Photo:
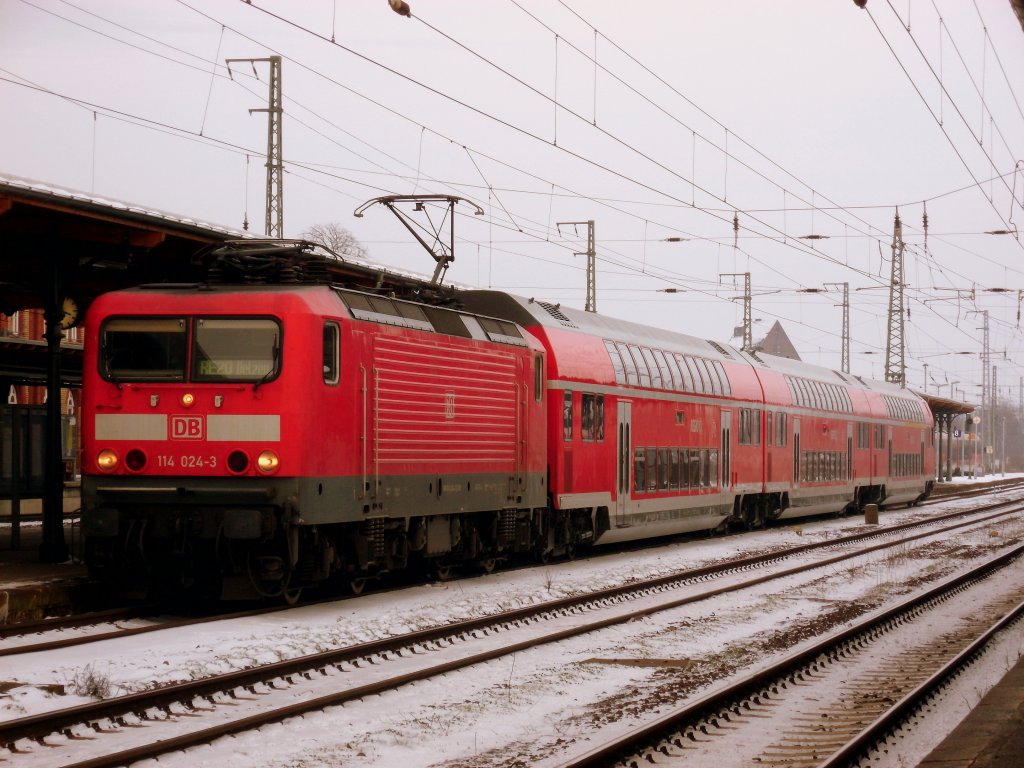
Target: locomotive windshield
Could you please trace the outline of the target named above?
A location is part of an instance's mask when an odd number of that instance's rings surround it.
[[[276,375],[280,345],[280,329],[277,323],[271,319],[200,318],[195,321],[195,331],[192,373],[192,381],[265,381]]]
[[[109,319],[103,326],[100,359],[100,372],[110,380],[164,381],[254,382],[262,383],[276,376],[280,369],[280,350],[281,328],[275,320],[263,318],[196,318],[192,320],[191,356],[188,341],[189,320],[185,318],[161,318],[124,317]]]
[[[153,379],[173,381],[184,381],[187,347],[187,328],[185,318],[114,318],[103,325],[101,348],[101,369],[108,378],[138,380]]]

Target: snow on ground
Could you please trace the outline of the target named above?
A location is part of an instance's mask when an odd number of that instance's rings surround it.
[[[624,724],[646,696],[665,688],[673,663],[679,668],[752,656],[750,638],[758,635],[786,642],[844,603],[880,599],[927,570],[938,572],[956,565],[937,551],[910,546],[863,559],[852,571],[847,565],[792,583],[784,595],[777,584],[763,591],[726,596],[559,644],[541,647],[390,693],[217,742],[214,746],[162,757],[158,765],[262,766],[427,765],[506,765],[505,756],[521,754],[524,766],[550,755],[546,750],[531,754],[530,742],[563,743]],[[104,686],[117,695],[486,614],[806,542],[836,537],[862,525],[856,518],[798,523],[740,536],[699,539],[592,558],[414,587],[244,619],[223,621],[22,657],[0,677],[22,684],[0,697],[0,718],[9,719],[87,701],[86,692]],[[883,511],[882,523],[914,519],[936,513],[935,508]],[[957,544],[967,549],[991,544],[989,530],[958,535]],[[1003,542],[1022,535],[1019,527],[999,533]],[[977,687],[986,686],[1001,673],[997,664]],[[949,510],[977,502],[957,499],[943,506]],[[66,685],[66,695],[52,694],[53,685]]]

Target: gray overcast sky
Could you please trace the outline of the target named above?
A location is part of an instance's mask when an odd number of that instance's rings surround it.
[[[980,350],[979,309],[991,312],[991,343],[1005,397],[1015,404],[1024,363],[1018,289],[1024,289],[1024,243],[1015,237],[983,234],[1024,224],[1024,34],[1007,0],[872,0],[863,11],[850,0],[684,0],[625,3],[608,0],[412,0],[412,19],[395,15],[384,0],[146,0],[0,0],[0,111],[4,115],[0,172],[240,229],[246,211],[253,230],[263,230],[267,117],[247,111],[267,103],[266,64],[226,74],[224,58],[284,56],[285,235],[296,236],[314,223],[338,222],[359,237],[376,263],[430,274],[433,263],[386,210],[377,206],[356,220],[351,213],[363,201],[383,194],[436,192],[473,198],[486,215],[458,217],[457,259],[447,279],[583,306],[585,230],[556,232],[555,222],[596,219],[599,311],[724,342],[743,315],[728,273],[751,272],[757,335],[779,318],[805,360],[839,368],[841,316],[837,296],[796,292],[828,282],[850,283],[852,372],[882,378],[893,219],[897,204],[904,223],[909,384],[920,388],[929,365],[929,391],[956,380],[974,402],[981,373],[979,357],[947,353]],[[927,205],[927,244],[921,219]]]

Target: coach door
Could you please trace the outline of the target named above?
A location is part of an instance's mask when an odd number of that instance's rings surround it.
[[[854,427],[852,422],[847,422],[847,446],[846,469],[846,481],[853,481],[853,429]]]
[[[793,487],[799,487],[801,476],[801,470],[800,461],[801,457],[800,446],[800,418],[794,418],[793,421]]]
[[[616,526],[626,526],[627,505],[631,492],[631,468],[632,464],[631,443],[631,402],[624,402],[620,400],[617,407],[617,460],[616,503]]]
[[[727,491],[731,486],[731,418],[732,412],[723,410],[721,415],[721,488],[723,492]]]

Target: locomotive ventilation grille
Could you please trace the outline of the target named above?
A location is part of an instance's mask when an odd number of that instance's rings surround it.
[[[578,328],[578,326],[569,319],[565,314],[560,311],[560,305],[542,301],[538,301],[537,304],[543,308],[562,325],[571,328]]]
[[[717,342],[710,340],[706,340],[710,345],[725,357],[732,359],[733,357],[729,351],[723,346]]]

